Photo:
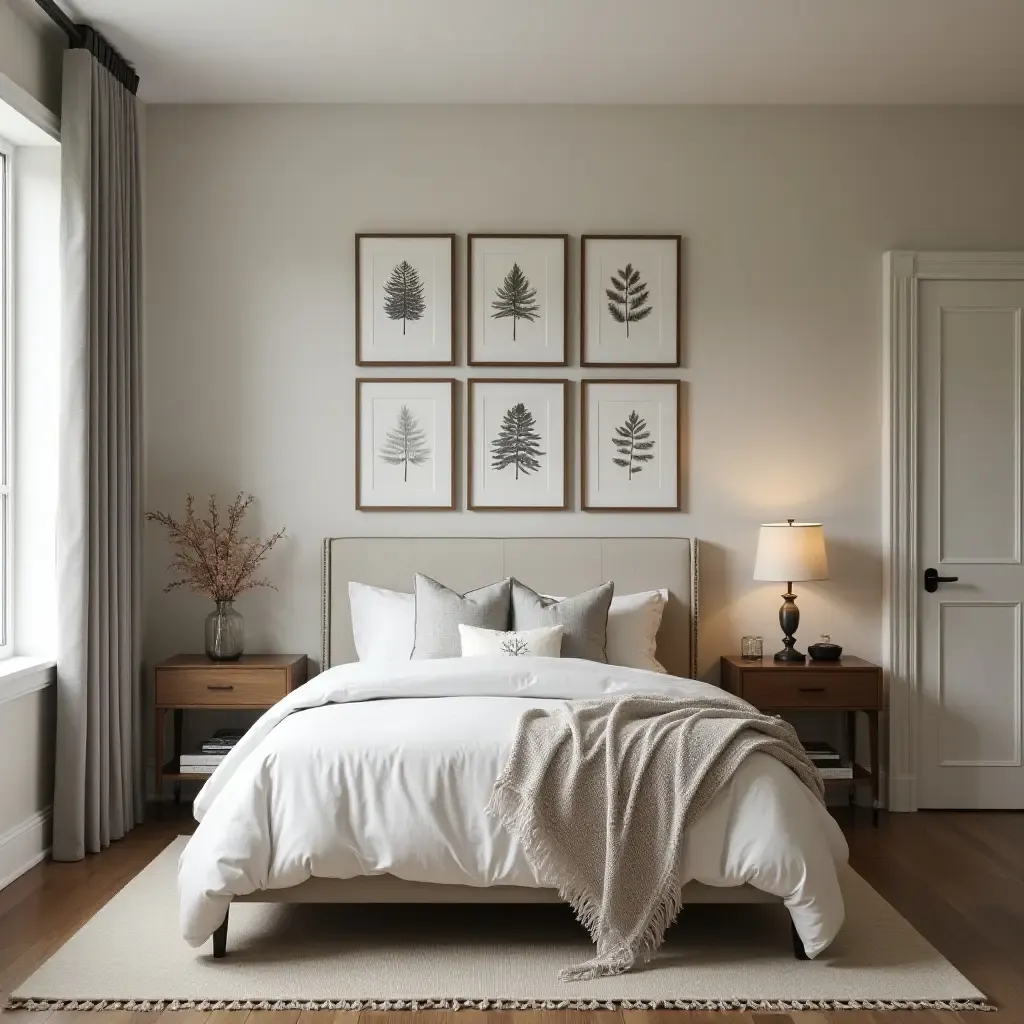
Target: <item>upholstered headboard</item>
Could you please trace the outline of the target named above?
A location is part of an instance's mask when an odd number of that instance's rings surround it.
[[[667,587],[670,594],[658,639],[658,658],[672,675],[696,677],[699,609],[698,541],[682,538],[390,538],[347,537],[325,539],[323,550],[323,613],[322,668],[356,660],[351,625],[348,591],[350,581],[411,593],[414,573],[421,572],[463,593],[512,575],[539,592],[570,595],[612,580],[619,595]]]

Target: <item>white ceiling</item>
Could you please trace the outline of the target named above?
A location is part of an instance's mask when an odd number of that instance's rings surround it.
[[[140,96],[151,102],[278,102],[287,101],[549,103],[1024,103],[1024,0],[286,0],[73,0],[74,10],[108,36],[138,68],[142,81]]]

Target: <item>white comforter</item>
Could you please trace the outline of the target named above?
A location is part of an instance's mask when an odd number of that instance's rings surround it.
[[[506,761],[521,713],[528,707],[548,706],[566,699],[639,692],[685,695],[720,693],[706,683],[572,659],[514,658],[466,658],[381,665],[364,663],[334,667],[300,688],[263,715],[202,788],[194,807],[199,826],[179,859],[180,930],[191,945],[200,946],[221,923],[232,895],[293,886],[312,876],[338,878],[387,873],[412,881],[474,885],[543,886],[517,842],[483,812],[494,782]],[[809,955],[820,953],[834,938],[845,916],[835,865],[847,859],[847,845],[835,821],[789,769],[768,755],[753,754],[691,829],[683,848],[682,877],[717,886],[749,884],[784,899]]]

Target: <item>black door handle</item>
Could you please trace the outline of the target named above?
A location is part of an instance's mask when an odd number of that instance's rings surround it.
[[[938,588],[938,584],[957,582],[959,578],[958,576],[940,576],[935,568],[927,568],[924,573],[924,588],[927,593],[934,593]]]

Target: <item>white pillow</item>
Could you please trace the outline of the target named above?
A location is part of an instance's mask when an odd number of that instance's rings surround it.
[[[668,590],[660,590],[614,597],[610,606],[607,631],[607,655],[609,664],[642,669],[666,674],[666,669],[656,659],[657,636],[668,597]]]
[[[667,674],[667,670],[656,659],[657,635],[668,598],[667,588],[660,590],[613,597],[608,614],[606,651],[608,664],[641,669]]]
[[[561,625],[517,631],[500,631],[459,624],[462,657],[499,656],[511,657],[522,656],[545,657],[560,657],[563,629]]]
[[[415,595],[375,587],[356,582],[349,582],[348,587],[354,643],[359,660],[369,662],[402,662],[410,660],[415,634]]]

